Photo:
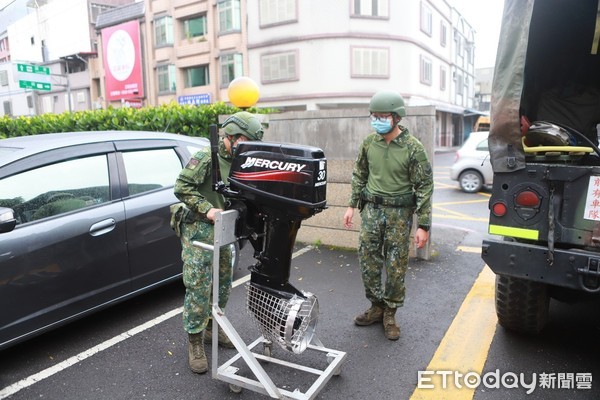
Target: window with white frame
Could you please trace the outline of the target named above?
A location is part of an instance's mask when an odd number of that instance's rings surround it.
[[[466,41],[464,48],[465,48],[465,55],[467,62],[472,64],[473,62],[474,56],[473,58],[474,48],[474,44],[470,43],[471,42]]]
[[[184,37],[187,38],[201,37],[207,34],[207,18],[206,14],[202,15],[183,20],[183,27]]]
[[[241,9],[240,0],[219,0],[218,3],[219,27],[219,32],[223,33],[231,31],[237,31],[241,30]]]
[[[440,24],[440,44],[442,47],[446,47],[447,43],[447,36],[448,28],[447,24],[443,21],[441,21]]]
[[[158,93],[176,92],[176,70],[174,65],[163,65],[157,67]]]
[[[447,70],[444,66],[440,66],[440,89],[441,91],[445,91],[447,86]]]
[[[432,10],[423,2],[421,2],[421,14],[420,27],[421,31],[430,36],[432,35],[432,31],[433,19]]]
[[[278,24],[297,20],[297,0],[260,0],[259,7],[260,25],[262,26],[274,24]]]
[[[454,39],[456,43],[456,55],[461,58],[463,57],[463,39],[459,32],[457,31],[455,31],[454,35]]]
[[[4,115],[11,116],[12,116],[12,103],[9,99],[8,101],[3,101],[3,107]]]
[[[154,20],[154,26],[155,42],[156,46],[173,45],[173,22],[171,16],[164,16]]]
[[[0,86],[8,86],[8,71],[6,70],[1,70],[0,73]]]
[[[184,79],[185,87],[187,88],[191,87],[204,86],[208,85],[210,83],[209,76],[209,70],[208,65],[201,65],[184,69]]]
[[[221,85],[225,87],[229,85],[234,79],[243,75],[243,58],[242,54],[237,53],[235,54],[222,55],[220,58],[221,74]]]
[[[298,78],[297,73],[297,52],[293,51],[291,52],[286,52],[263,55],[261,58],[261,78],[263,82],[272,82],[296,80]]]
[[[431,85],[432,83],[432,64],[431,60],[423,56],[421,56],[421,57],[420,80],[422,84]]]
[[[353,47],[351,50],[351,62],[352,68],[351,75],[357,77],[389,77],[389,49],[385,48],[373,48]]]
[[[389,0],[351,0],[351,15],[354,16],[382,17],[385,18],[389,17]]]
[[[457,73],[456,78],[456,89],[457,95],[463,95],[464,91],[463,77],[462,75]]]

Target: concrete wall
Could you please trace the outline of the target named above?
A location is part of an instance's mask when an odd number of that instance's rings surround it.
[[[351,248],[358,247],[358,230],[360,226],[360,215],[355,211],[354,230],[345,230],[342,221],[349,200],[351,175],[359,146],[363,139],[371,131],[368,109],[325,110],[281,113],[269,115],[269,126],[264,137],[265,141],[293,143],[319,147],[324,151],[328,164],[327,199],[328,209],[304,221],[297,237],[298,241],[310,244],[318,243]],[[435,108],[430,106],[407,108],[407,115],[401,123],[423,143],[427,150],[429,159],[433,160],[434,139],[436,116]],[[429,259],[429,248],[415,254],[421,258]]]

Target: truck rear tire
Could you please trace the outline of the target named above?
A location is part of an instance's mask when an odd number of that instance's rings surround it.
[[[547,285],[540,283],[503,275],[496,275],[496,282],[495,297],[496,311],[499,324],[506,329],[518,332],[530,334],[537,334],[542,331],[547,322],[549,306],[549,298]]]

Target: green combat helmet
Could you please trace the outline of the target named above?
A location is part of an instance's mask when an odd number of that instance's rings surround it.
[[[234,114],[229,117],[223,122],[222,127],[224,130],[226,135],[233,136],[238,135],[242,135],[246,137],[250,140],[259,141],[262,139],[264,132],[260,120],[254,115],[246,111],[242,111]]]
[[[373,112],[384,113],[389,112],[397,114],[400,117],[406,117],[405,102],[401,95],[396,92],[387,90],[383,90],[378,92],[374,94],[370,102],[369,106],[369,110],[372,114]]]

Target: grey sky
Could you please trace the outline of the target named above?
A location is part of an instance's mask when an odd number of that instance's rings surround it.
[[[449,4],[453,5],[467,20],[473,27],[476,31],[475,41],[475,68],[493,67],[494,66],[502,15],[504,4],[504,0],[447,0]]]

